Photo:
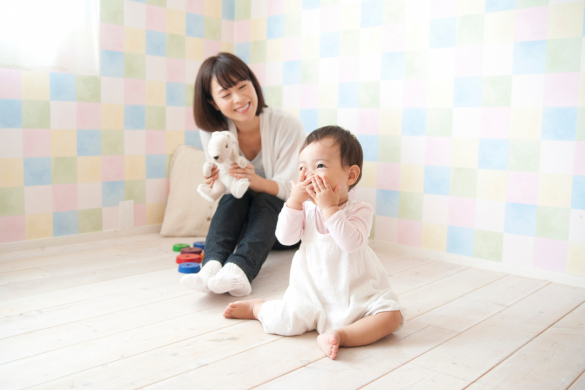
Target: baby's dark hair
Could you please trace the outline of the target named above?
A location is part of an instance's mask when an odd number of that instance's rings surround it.
[[[341,162],[344,167],[350,167],[354,165],[358,166],[360,170],[357,180],[349,188],[350,190],[358,184],[362,176],[363,156],[363,151],[361,145],[355,135],[348,131],[338,126],[325,126],[311,132],[306,138],[300,150],[301,151],[310,144],[326,138],[330,138],[338,145],[340,154]]]

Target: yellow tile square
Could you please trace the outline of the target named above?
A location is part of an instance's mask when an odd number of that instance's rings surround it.
[[[302,44],[301,53],[302,59],[310,59],[319,58],[320,54],[320,35],[306,35],[302,37]]]
[[[167,33],[181,35],[185,35],[186,29],[186,13],[182,11],[171,9],[167,9],[166,22],[167,20]]]
[[[362,28],[359,33],[360,37],[360,54],[366,54],[368,53],[373,54],[379,54],[382,46],[382,38],[384,35],[381,27],[373,27],[371,28]]]
[[[162,81],[146,81],[146,105],[155,105],[162,106],[166,105],[166,83]]]
[[[146,37],[145,30],[128,27],[124,27],[124,46],[125,52],[132,53],[141,54],[145,54]]]
[[[54,157],[73,156],[77,156],[77,145],[76,130],[66,130],[53,129],[51,132],[51,155]]]
[[[146,224],[148,225],[161,224],[163,219],[165,208],[165,203],[147,203],[146,206]]]
[[[452,138],[451,165],[454,167],[477,168],[479,152],[479,140],[475,138]]]
[[[485,0],[457,0],[457,15],[464,15],[477,14],[484,13],[485,9]]]
[[[288,0],[282,3],[284,3],[284,10],[286,14],[294,12],[302,11],[302,1],[304,0]]]
[[[319,107],[323,109],[324,108],[338,108],[338,84],[320,84],[319,89]]]
[[[145,160],[145,156],[125,156],[124,160],[125,180],[138,180],[145,179],[146,176],[145,171],[146,164]]]
[[[271,39],[267,41],[266,52],[266,57],[269,62],[282,62],[284,58],[283,54],[284,52],[284,43],[282,39]]]
[[[427,223],[423,222],[422,226],[422,230],[421,245],[424,248],[444,252],[446,251],[447,233],[447,227],[442,225]]]
[[[574,275],[581,276],[585,276],[585,244],[580,243],[570,242],[568,250],[567,273]]]
[[[181,131],[168,130],[166,133],[166,153],[171,156],[176,150],[177,146],[185,144],[185,131]]]
[[[477,199],[497,201],[506,201],[507,172],[506,171],[485,170],[481,169],[477,171]]]
[[[101,118],[102,128],[106,130],[124,130],[124,105],[120,104],[107,104],[103,103],[101,106]]]
[[[415,20],[417,21],[411,21],[407,24],[405,24],[405,50],[419,50],[428,49],[430,42],[430,25],[428,20],[421,21]]]
[[[235,46],[233,43],[229,42],[222,42],[221,45],[221,49],[223,52],[227,52],[234,53],[235,51]]]
[[[23,159],[19,158],[0,158],[0,188],[15,187],[20,187],[24,186],[24,176]]]
[[[340,18],[339,25],[343,26],[343,30],[357,30],[361,28],[361,6],[360,2],[343,2],[340,6]]]
[[[492,12],[485,14],[484,21],[484,43],[489,44],[507,43],[514,42],[515,36],[515,23],[516,13],[515,9],[510,11]]]
[[[380,110],[380,122],[379,135],[401,135],[402,131],[402,110],[393,108],[384,108]]]
[[[205,1],[204,4],[204,10],[205,16],[212,17],[221,18],[222,16],[222,1]]]
[[[377,188],[377,162],[365,161],[363,163],[361,180],[359,182],[359,186],[363,187],[372,188]]]
[[[22,71],[22,99],[39,100],[50,100],[50,73],[43,71]]]
[[[407,192],[422,193],[424,189],[424,166],[418,165],[402,164],[400,167],[400,191]]]
[[[571,206],[572,190],[572,183],[573,179],[571,175],[549,174],[543,173],[539,174],[538,187],[538,194],[537,201],[539,205],[554,207],[562,207],[566,208]]]
[[[454,92],[454,79],[449,77],[450,78],[432,78],[428,80],[428,105],[431,107],[447,107],[451,108],[453,106]]]
[[[511,108],[511,115],[510,139],[517,139],[540,140],[541,136],[542,118],[542,108]]]
[[[78,182],[83,183],[94,182],[98,182],[102,181],[102,171],[101,156],[81,156],[77,158]]]
[[[250,32],[251,41],[263,41],[267,39],[267,29],[266,18],[255,18],[251,20],[250,26],[251,34]]]
[[[202,38],[186,37],[185,41],[186,49],[185,56],[187,60],[200,61],[204,61],[204,41]],[[232,50],[228,52],[233,52]]]
[[[35,239],[48,238],[53,236],[53,228],[52,213],[46,213],[42,214],[25,215],[25,219],[26,239],[29,240]]]
[[[547,31],[548,39],[570,38],[582,36],[583,28],[583,21],[584,7],[585,3],[581,1],[573,3],[549,5],[548,9],[548,22]]]

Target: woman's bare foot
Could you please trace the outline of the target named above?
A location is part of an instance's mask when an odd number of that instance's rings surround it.
[[[341,340],[340,339],[340,335],[335,330],[331,332],[325,333],[318,336],[317,341],[320,348],[325,354],[328,357],[333,360],[336,358],[339,348]]]
[[[265,301],[260,299],[255,299],[253,300],[249,300],[233,302],[229,304],[224,311],[223,315],[225,318],[244,319],[258,319],[258,314],[260,307]]]

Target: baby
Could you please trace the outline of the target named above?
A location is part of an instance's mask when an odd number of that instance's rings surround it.
[[[258,319],[267,333],[291,336],[314,330],[318,331],[317,343],[327,357],[335,360],[340,346],[363,346],[377,341],[398,329],[403,323],[402,309],[395,294],[391,290],[388,276],[373,250],[368,245],[368,237],[371,229],[373,210],[369,204],[349,199],[349,192],[360,180],[363,161],[363,152],[358,140],[348,131],[336,126],[326,126],[310,133],[303,144],[299,157],[299,181],[293,184],[291,193],[279,216],[276,232],[277,239],[285,245],[292,245],[302,239],[302,244],[292,260],[289,285],[282,300],[265,301],[258,299],[233,302],[228,305],[223,314],[225,318]]]

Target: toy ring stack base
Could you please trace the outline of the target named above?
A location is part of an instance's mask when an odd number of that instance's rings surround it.
[[[186,274],[193,273],[198,273],[200,270],[200,264],[196,263],[188,262],[183,263],[179,264],[179,269],[178,269],[180,273],[188,273]]]

